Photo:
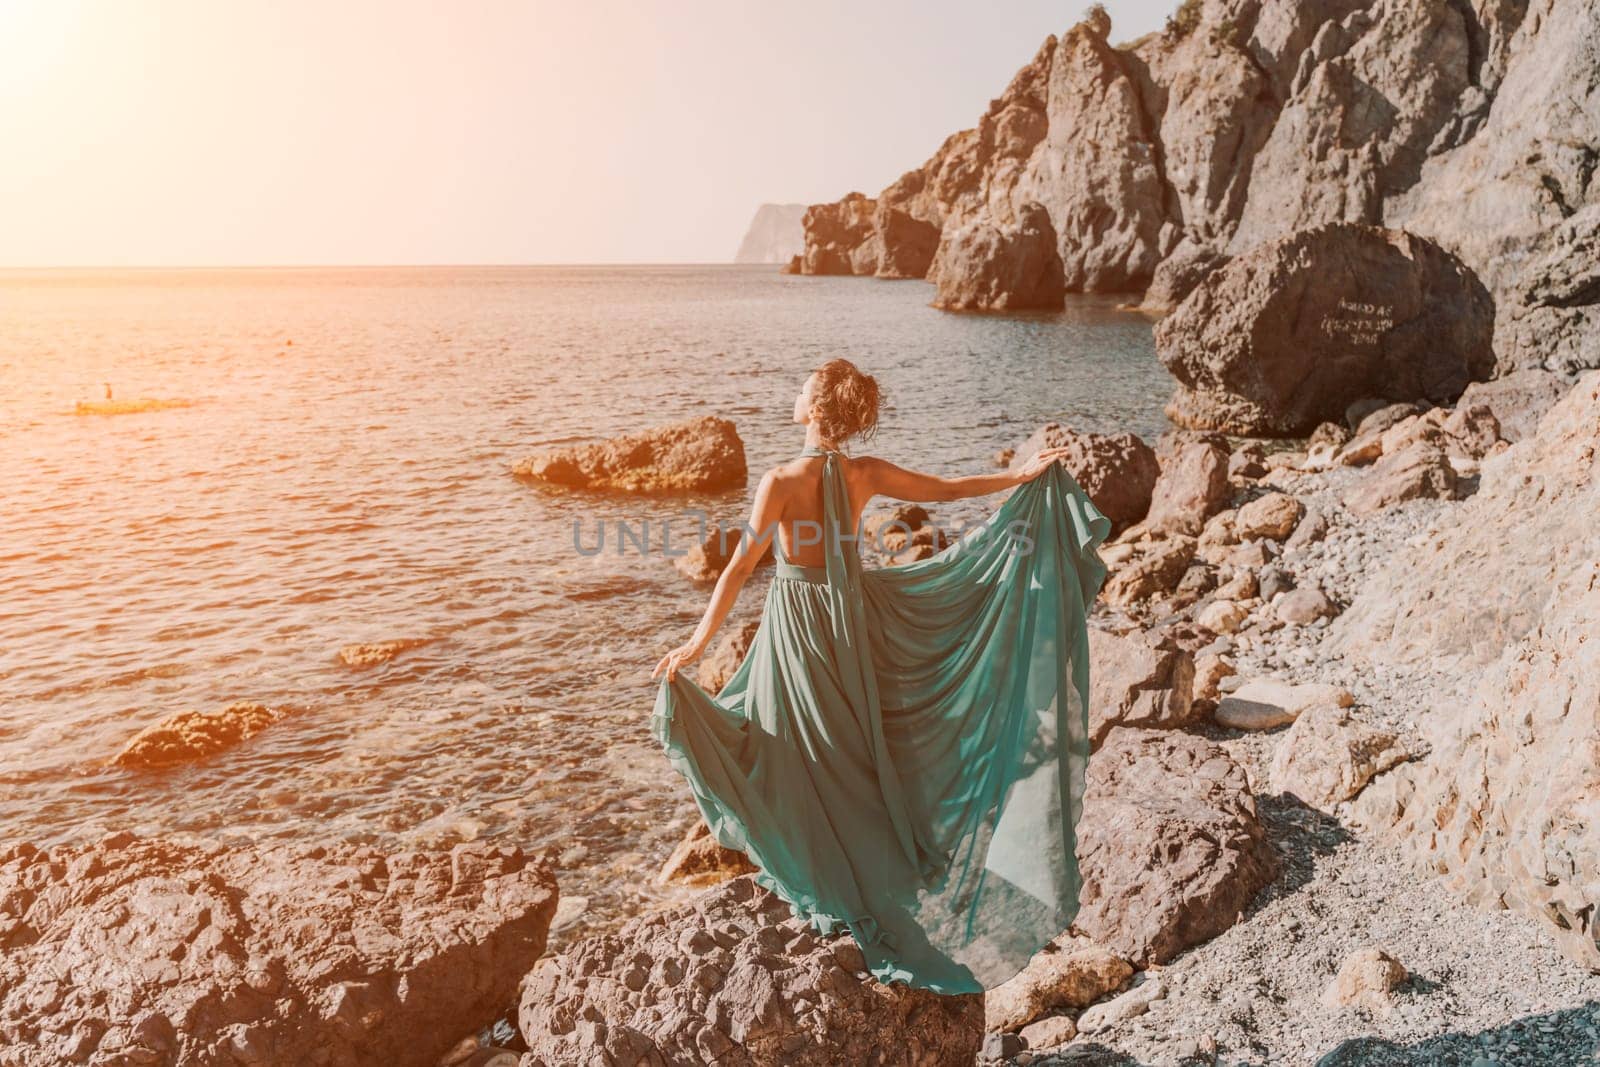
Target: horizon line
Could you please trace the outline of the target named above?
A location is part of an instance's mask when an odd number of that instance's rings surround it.
[[[0,264],[0,272],[47,271],[132,270],[272,270],[482,268],[573,267],[695,267],[724,266],[781,268],[781,263],[739,263],[732,261],[665,260],[652,261],[632,261],[458,262],[372,263],[342,262],[262,263],[122,264],[65,264],[19,265]]]

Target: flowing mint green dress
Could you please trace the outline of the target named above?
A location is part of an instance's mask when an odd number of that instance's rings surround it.
[[[672,763],[683,774],[714,837],[759,867],[757,879],[824,934],[848,928],[876,977],[947,993],[974,992],[1006,980],[1070,923],[1077,911],[1081,884],[1074,843],[1089,752],[1087,611],[1106,574],[1096,551],[1110,525],[1059,463],[1014,491],[987,521],[928,560],[886,568],[862,568],[852,528],[832,536],[849,509],[841,456],[823,452],[824,567],[801,567],[779,558],[752,647],[718,695],[710,695],[682,672],[660,687],[651,721]]]

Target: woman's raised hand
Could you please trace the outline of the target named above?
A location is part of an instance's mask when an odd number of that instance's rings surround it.
[[[1071,449],[1063,447],[1041,450],[1028,458],[1024,463],[1013,472],[1019,483],[1029,481],[1041,474],[1055,462],[1069,453]]]

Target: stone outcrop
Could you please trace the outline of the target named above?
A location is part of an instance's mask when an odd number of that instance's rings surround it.
[[[1035,432],[1014,451],[1009,467],[1016,469],[1038,452],[1046,449],[1063,448],[1071,450],[1062,458],[1062,463],[1095,505],[1113,523],[1113,529],[1119,531],[1144,518],[1150,507],[1152,495],[1159,473],[1159,464],[1153,449],[1133,433],[1103,434],[1079,432],[1059,423],[1048,423]]]
[[[1338,222],[1409,231],[1456,254],[1493,294],[1494,344],[1500,371],[1539,366],[1566,372],[1600,365],[1600,183],[1594,182],[1600,131],[1600,8],[1567,0],[1496,0],[1419,4],[1405,0],[1208,0],[1165,30],[1113,48],[1106,19],[1095,16],[1046,42],[972,128],[950,136],[925,163],[859,206],[826,205],[808,223],[804,269],[819,273],[874,273],[910,277],[935,231],[943,244],[958,232],[999,234],[1015,229],[1020,205],[1037,202],[1050,216],[1067,291],[1141,291],[1152,309],[1174,308],[1222,262],[1299,231]],[[935,258],[929,277],[950,293],[972,286],[954,274],[1003,275],[983,254],[1009,255],[1002,241]]]
[[[159,769],[203,759],[239,744],[282,718],[286,711],[253,702],[236,702],[216,712],[203,713],[190,710],[175,714],[145,728],[131,738],[111,761],[112,765],[128,769]]]
[[[664,863],[656,878],[657,884],[671,884],[691,886],[709,886],[755,871],[755,867],[742,852],[724,847],[713,837],[703,820],[698,820]]]
[[[1427,240],[1373,227],[1336,224],[1305,230],[1246,252],[1208,275],[1156,329],[1157,352],[1181,386],[1168,407],[1168,416],[1181,425],[1247,435],[1303,436],[1325,421],[1340,420],[1349,404],[1364,397],[1443,402],[1455,399],[1470,382],[1489,377],[1495,367],[1491,341],[1495,307],[1487,291],[1459,261]]]
[[[986,1027],[993,1033],[1018,1030],[1053,1011],[1083,1009],[1123,986],[1134,973],[1129,963],[1086,938],[1063,934],[1035,955],[1021,972],[985,994]]]
[[[984,1007],[981,995],[945,997],[899,984],[883,985],[867,976],[861,951],[848,936],[822,938],[807,930],[780,899],[743,877],[725,883],[680,907],[640,916],[610,935],[589,939],[536,966],[524,983],[517,1023],[528,1048],[522,1067],[551,1067],[596,1063],[714,1063],[736,1067],[825,1065],[868,1062],[923,1067],[975,1060],[984,1036]]]
[[[706,416],[592,444],[552,450],[516,463],[513,474],[531,481],[562,488],[642,494],[709,492],[742,488],[746,484],[747,470],[743,444],[731,420]]]
[[[1193,707],[1194,659],[1190,654],[1175,647],[1163,647],[1139,632],[1117,634],[1091,627],[1089,631],[1090,662],[1089,739],[1092,748],[1101,745],[1115,726],[1134,726],[1173,729],[1190,724],[1196,717]]]
[[[804,214],[805,249],[802,255],[802,273],[828,275],[872,274],[877,270],[877,248],[874,239],[873,219],[878,201],[853,191],[834,203],[813,205]]]
[[[962,226],[950,226],[938,247],[932,274],[938,286],[933,306],[949,310],[989,310],[993,311],[1058,310],[1064,305],[1065,276],[1049,214],[1037,203],[1027,203],[1017,211],[1015,224],[1002,228],[986,219],[976,219]]]
[[[541,955],[558,896],[551,873],[512,847],[465,843],[448,852],[391,852],[342,843],[319,846],[185,844],[120,833],[90,845],[44,849],[12,844],[0,854],[0,1059],[25,1067],[79,1063],[209,1067],[214,1064],[377,1063],[431,1067],[467,1031],[491,1024],[514,998],[520,979]]]
[[[1535,368],[1520,371],[1486,382],[1470,384],[1460,399],[1459,406],[1484,405],[1492,412],[1498,425],[1502,439],[1514,443],[1533,433],[1541,419],[1569,388],[1571,383],[1554,372]]]
[[[1348,709],[1334,704],[1319,704],[1304,711],[1278,742],[1270,772],[1272,789],[1294,796],[1311,807],[1327,810],[1354,797],[1376,776],[1408,758],[1408,754],[1392,733],[1353,722]]]
[[[1161,457],[1159,477],[1152,491],[1151,505],[1143,526],[1152,532],[1198,535],[1209,518],[1223,508],[1232,494],[1228,476],[1229,452],[1225,445],[1208,438],[1176,443],[1169,454]]]
[[[1444,875],[1448,884],[1481,904],[1512,907],[1547,921],[1569,954],[1600,967],[1600,839],[1592,830],[1600,820],[1600,784],[1594,756],[1600,742],[1600,528],[1593,519],[1600,511],[1600,373],[1588,373],[1546,414],[1535,434],[1485,461],[1479,492],[1455,511],[1448,523],[1375,575],[1335,626],[1336,649],[1366,663],[1420,664],[1464,674],[1465,706],[1448,699],[1424,721],[1430,754],[1375,778],[1356,802],[1363,822],[1387,831],[1421,869]]]
[[[1337,622],[1334,635],[1342,651],[1383,663],[1432,662],[1442,669],[1460,669],[1490,662],[1530,631],[1542,613],[1557,580],[1583,562],[1600,557],[1600,481],[1596,477],[1596,453],[1600,446],[1600,374],[1590,373],[1574,386],[1541,422],[1537,434],[1484,461],[1478,492],[1459,509],[1446,534],[1403,552],[1396,563],[1375,577]]]
[[[1136,964],[1164,963],[1183,949],[1231,927],[1247,904],[1277,873],[1277,858],[1259,819],[1244,769],[1216,744],[1187,732],[1117,729],[1090,761],[1084,811],[1078,831],[1079,855],[1084,877],[1081,909],[1074,925],[1109,951]]]
[[[735,264],[786,264],[796,256],[803,255],[805,248],[804,216],[808,206],[802,204],[783,204],[765,203],[759,207],[734,257]]]

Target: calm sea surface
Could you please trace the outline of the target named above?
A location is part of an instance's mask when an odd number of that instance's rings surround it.
[[[930,309],[925,283],[786,277],[768,268],[662,267],[0,272],[0,822],[4,840],[49,843],[112,830],[443,845],[488,836],[555,854],[568,907],[566,938],[633,910],[692,815],[691,801],[648,734],[654,660],[690,633],[707,596],[658,556],[577,553],[573,523],[591,547],[598,523],[649,519],[691,530],[690,507],[733,522],[748,509],[748,493],[664,503],[548,494],[513,479],[510,464],[531,451],[710,412],[737,421],[753,472],[794,455],[803,442],[788,413],[809,368],[842,354],[880,377],[890,400],[874,450],[905,464],[953,474],[989,470],[993,453],[1051,418],[1089,429],[1159,433],[1170,382],[1154,357],[1148,321],[1089,298],[1060,314],[1026,317],[955,316]],[[213,710],[238,699],[290,707],[290,716],[232,752],[172,773],[129,773],[105,765],[134,732],[180,709]],[[105,382],[117,396],[193,400],[186,408],[110,417],[73,416],[74,401],[102,398]],[[351,671],[335,658],[343,644],[399,638],[433,641],[370,672]],[[755,615],[767,578],[758,572],[731,621]],[[947,522],[978,518],[994,500],[936,509]]]

